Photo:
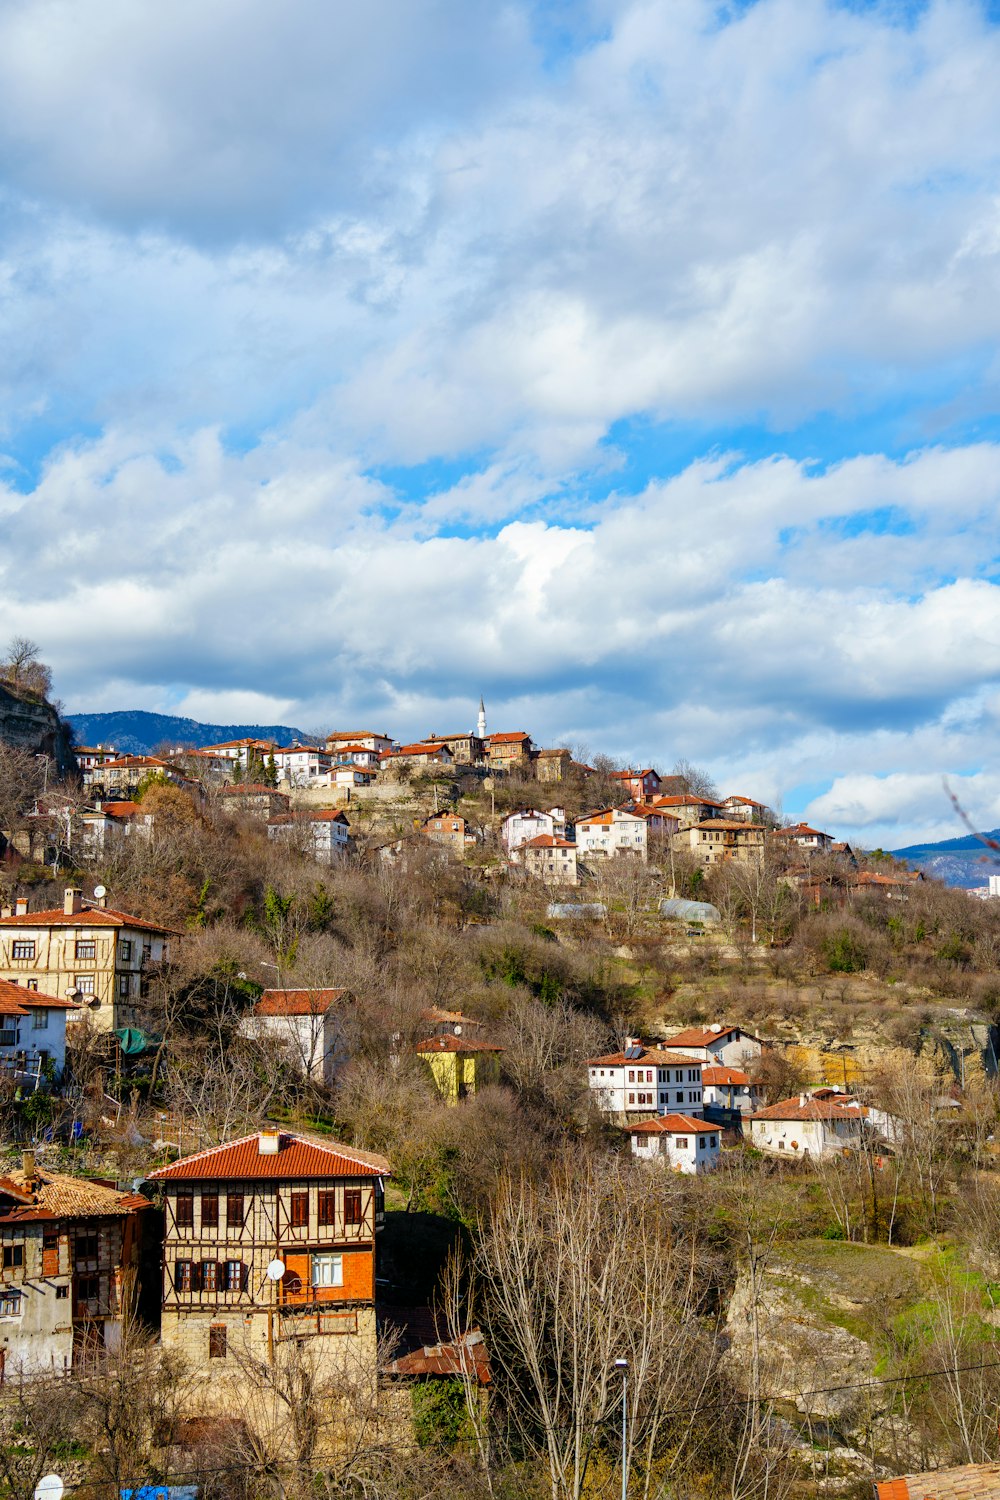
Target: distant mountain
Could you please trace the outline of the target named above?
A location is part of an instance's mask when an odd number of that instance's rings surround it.
[[[297,739],[309,744],[315,738],[294,727],[283,725],[207,724],[187,718],[134,710],[105,713],[77,713],[69,717],[78,745],[111,745],[125,754],[150,754],[163,743],[199,747],[246,737],[273,739],[284,746]]]
[[[954,886],[968,888],[986,884],[989,873],[1000,873],[1000,852],[993,854],[974,836],[968,835],[931,844],[915,845],[891,851],[894,857],[904,860],[944,883]],[[983,837],[1000,842],[1000,829],[984,831]]]

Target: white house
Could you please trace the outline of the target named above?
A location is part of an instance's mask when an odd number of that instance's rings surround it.
[[[717,1166],[720,1153],[720,1132],[717,1126],[681,1113],[671,1113],[661,1117],[627,1126],[633,1155],[644,1160],[656,1160],[675,1171],[693,1175],[707,1173]]]
[[[522,862],[528,875],[549,884],[562,885],[578,885],[577,854],[576,845],[568,840],[548,835],[540,835],[530,840],[517,851],[517,860]]]
[[[333,1082],[338,1061],[338,1044],[340,1029],[336,1005],[346,992],[342,989],[272,989],[264,991],[248,1016],[244,1018],[241,1027],[246,1035],[272,1038],[301,1071],[318,1082],[328,1084]]]
[[[727,818],[754,823],[762,822],[764,818],[770,815],[770,810],[766,805],[745,796],[733,794],[724,798],[722,802],[723,816]]]
[[[67,1012],[79,1013],[80,1005],[11,981],[0,980],[0,1070],[14,1077],[19,1084],[32,1083],[36,1086],[49,1062],[58,1077],[65,1067]]]
[[[319,861],[329,863],[348,849],[350,840],[348,818],[342,811],[334,809],[316,809],[280,814],[268,820],[268,838],[300,843],[304,851],[310,853]]]
[[[867,1108],[856,1103],[847,1105],[832,1098],[814,1098],[801,1094],[758,1111],[749,1118],[751,1144],[768,1153],[794,1158],[836,1156],[861,1144],[870,1127]]]
[[[625,1051],[587,1060],[588,1084],[602,1113],[612,1118],[681,1112],[698,1117],[703,1111],[702,1059],[645,1047],[637,1041],[626,1043]]]
[[[704,1105],[747,1114],[755,1112],[760,1106],[763,1093],[744,1070],[722,1065],[706,1065],[702,1072],[703,1094]]]
[[[620,808],[593,811],[576,822],[576,840],[579,860],[631,854],[645,861],[647,856],[647,823],[643,817]]]
[[[336,753],[343,747],[359,747],[372,751],[380,755],[392,749],[393,740],[387,735],[365,730],[346,731],[332,732],[326,736],[326,746],[329,751]]]
[[[815,829],[805,823],[801,823],[778,830],[774,836],[811,852],[825,852],[830,849],[834,841],[831,835]]]
[[[672,1036],[660,1045],[667,1050],[677,1050],[702,1058],[705,1062],[740,1068],[752,1059],[760,1056],[763,1050],[761,1039],[742,1031],[741,1027],[715,1023],[707,1027],[691,1026]]]
[[[335,746],[331,752],[337,766],[351,764],[377,771],[379,764],[379,751],[359,744],[344,744]]]
[[[566,820],[562,809],[552,808],[547,812],[531,809],[526,809],[510,814],[501,824],[501,841],[512,856],[517,850],[534,838],[544,835],[556,838],[565,838]]]
[[[331,776],[331,783],[339,787],[356,788],[362,789],[369,786],[377,777],[377,771],[352,763],[347,763],[334,766]]]
[[[294,787],[303,787],[329,785],[333,758],[328,751],[310,745],[295,745],[288,747],[276,748],[273,752],[274,763],[277,769],[279,780]]]

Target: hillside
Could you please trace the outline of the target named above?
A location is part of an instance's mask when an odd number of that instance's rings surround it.
[[[1000,872],[1000,854],[993,855],[972,834],[931,844],[918,844],[891,851],[893,857],[903,860],[948,885],[965,888],[985,885],[989,874]],[[1000,842],[1000,828],[984,831],[984,837]]]
[[[134,710],[100,713],[75,713],[69,719],[79,745],[111,744],[124,753],[150,754],[163,742],[199,747],[244,737],[269,738],[286,745],[294,740],[311,741],[313,737],[294,727],[285,725],[224,724],[207,724],[188,718]]]

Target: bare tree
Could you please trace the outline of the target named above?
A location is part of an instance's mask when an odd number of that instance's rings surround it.
[[[718,800],[718,787],[708,771],[694,765],[686,759],[679,758],[673,766],[671,774],[681,780],[688,794],[712,801]]]
[[[15,636],[10,641],[0,665],[0,677],[15,691],[28,692],[32,697],[47,698],[51,691],[52,682],[50,669],[40,661],[38,645],[27,637]]]

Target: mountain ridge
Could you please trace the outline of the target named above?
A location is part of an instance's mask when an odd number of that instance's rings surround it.
[[[200,747],[244,737],[274,739],[280,744],[288,744],[295,740],[314,744],[317,738],[289,725],[209,724],[189,718],[137,710],[123,710],[97,713],[73,713],[66,717],[73,729],[77,743],[89,745],[99,744],[112,745],[121,752],[131,754],[150,754],[163,742]]]
[[[889,851],[893,857],[903,860],[946,884],[967,889],[986,884],[989,873],[1000,873],[1000,853],[992,854],[983,844],[982,839],[991,839],[1000,843],[1000,828],[984,831],[981,838],[969,835],[927,844],[916,844]]]

